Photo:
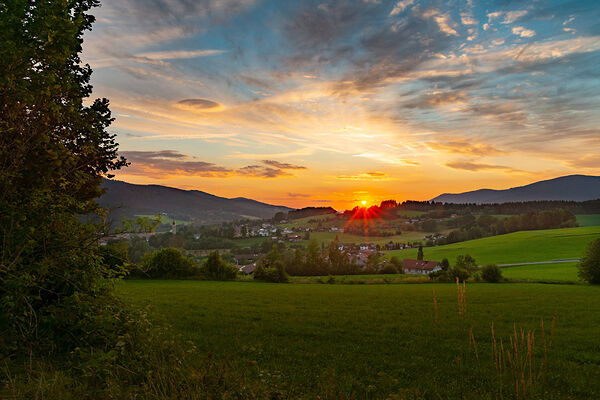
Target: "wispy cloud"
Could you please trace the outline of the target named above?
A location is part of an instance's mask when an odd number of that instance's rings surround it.
[[[206,50],[173,50],[167,51],[145,52],[134,55],[137,57],[153,60],[183,59],[212,56],[222,54],[226,51],[225,50],[210,49]]]

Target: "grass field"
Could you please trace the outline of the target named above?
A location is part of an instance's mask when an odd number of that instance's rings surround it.
[[[578,215],[576,216],[578,224],[581,226],[600,226],[600,214],[588,214],[586,215]]]
[[[571,263],[564,263],[544,264],[526,265],[505,267],[501,267],[502,271],[503,277],[512,280],[546,282],[567,282],[576,283],[580,282],[577,273],[577,262]]]
[[[532,231],[524,231],[441,246],[424,248],[424,255],[425,259],[440,261],[447,257],[452,264],[458,255],[467,253],[473,256],[480,265],[492,263],[498,264],[557,260],[564,259],[580,258],[587,244],[595,239],[600,238],[600,226]],[[417,249],[389,251],[389,255],[395,255],[401,258],[417,258]]]
[[[506,347],[514,324],[525,329],[536,329],[537,358],[539,367],[541,338],[540,319],[545,319],[547,335],[553,315],[557,316],[555,333],[547,364],[543,397],[550,399],[593,399],[600,392],[600,347],[597,340],[600,323],[600,288],[583,285],[497,284],[467,284],[467,310],[464,319],[458,317],[456,285],[449,284],[407,285],[293,285],[238,282],[223,283],[195,281],[127,281],[118,286],[118,294],[129,303],[144,306],[151,305],[153,317],[169,322],[176,332],[193,341],[199,350],[198,362],[208,354],[217,359],[229,360],[230,368],[244,376],[250,386],[257,382],[285,395],[276,398],[329,399],[494,398],[490,393],[498,389],[491,360],[491,325],[493,321],[497,341],[502,337]],[[439,323],[434,323],[433,288],[437,295]],[[477,342],[477,358],[469,340],[470,327]],[[512,398],[506,386],[504,398]]]

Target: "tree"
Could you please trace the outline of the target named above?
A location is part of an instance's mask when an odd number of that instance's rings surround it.
[[[600,239],[596,239],[588,245],[584,254],[578,265],[578,274],[580,278],[591,284],[600,284]]]
[[[450,266],[449,262],[447,258],[443,258],[440,264],[440,265],[443,271],[447,271],[448,270]]]
[[[100,4],[97,0],[73,0],[68,2],[58,1],[14,1],[0,6],[0,203],[0,242],[4,245],[0,257],[0,336],[4,339],[0,344],[12,351],[69,351],[80,345],[92,346],[106,341],[108,333],[101,316],[112,314],[115,318],[122,309],[111,293],[111,284],[105,279],[113,276],[103,263],[96,243],[103,229],[101,218],[104,214],[93,200],[101,194],[100,184],[103,176],[126,165],[126,160],[117,156],[118,145],[107,129],[113,120],[106,99],[83,101],[91,95],[91,67],[81,64],[80,55],[84,30],[89,30],[94,19],[87,11]]]
[[[487,265],[482,268],[482,274],[481,276],[484,281],[491,283],[497,283],[502,281],[503,280],[502,273],[500,269],[497,265]]]
[[[265,255],[262,259],[258,261],[256,269],[254,273],[254,279],[259,281],[279,283],[285,283],[289,282],[289,277],[286,273],[284,263],[276,245],[274,245],[271,251]]]
[[[417,260],[423,260],[424,258],[423,249],[422,245],[419,245],[418,249]]]
[[[214,251],[209,254],[202,267],[202,272],[205,277],[210,280],[235,280],[237,275],[238,271],[233,265],[229,264],[222,259],[218,251]]]
[[[457,258],[455,264],[456,267],[463,268],[469,270],[476,266],[477,265],[475,260],[471,255],[467,254],[465,255],[461,255],[457,256]]]
[[[153,253],[147,254],[143,257],[141,271],[144,277],[155,279],[171,279],[189,277],[199,274],[199,270],[192,259],[184,256],[178,249],[172,248],[164,248]]]
[[[397,256],[392,256],[391,260],[390,258],[390,263],[395,267],[398,272],[399,273],[404,274],[404,272],[402,264],[402,260]]]

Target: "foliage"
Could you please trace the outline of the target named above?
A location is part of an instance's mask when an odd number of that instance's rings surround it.
[[[214,251],[209,254],[202,267],[202,273],[207,279],[212,280],[235,280],[238,272],[237,268],[221,259],[218,251]]]
[[[390,262],[395,268],[398,272],[399,273],[404,273],[403,267],[402,265],[402,261],[399,257],[395,256],[392,256],[390,260]]]
[[[466,255],[461,255],[457,256],[455,264],[455,266],[461,268],[469,270],[475,267],[477,264],[474,258],[469,254],[464,254]]]
[[[285,270],[284,264],[280,254],[275,245],[273,249],[257,262],[257,266],[254,275],[254,279],[260,281],[278,283],[285,283],[289,282],[289,278]]]
[[[172,248],[165,248],[152,253],[148,253],[143,257],[142,264],[137,275],[142,277],[146,277],[152,279],[170,279],[185,278],[198,275],[200,271],[193,260],[183,255],[178,249]]]
[[[585,252],[578,265],[579,273],[579,277],[589,283],[594,284],[600,284],[600,239],[596,239],[588,245]]]
[[[450,266],[449,260],[447,258],[443,258],[440,264],[441,267],[443,271],[447,271]]]
[[[497,283],[503,281],[502,272],[497,265],[491,264],[493,265],[487,265],[482,268],[481,273],[481,278],[485,281],[491,283]]]
[[[392,263],[388,263],[384,265],[379,271],[380,274],[397,274],[398,272],[398,268]]]
[[[103,256],[98,252],[97,241],[103,229],[101,218],[103,213],[93,200],[101,194],[100,183],[103,176],[126,165],[126,160],[118,157],[115,136],[106,131],[112,120],[107,99],[85,100],[91,93],[91,67],[81,65],[80,56],[83,32],[89,30],[94,19],[87,11],[99,4],[97,0],[75,0],[71,1],[13,1],[0,7],[0,161],[0,288],[0,351],[15,354],[27,353],[33,355],[68,352],[79,346],[91,347],[109,342],[111,326],[119,324],[111,319],[119,307],[112,297],[110,280],[115,273],[103,263]]]
[[[422,245],[419,245],[417,255],[417,260],[423,260],[424,258],[423,249]]]

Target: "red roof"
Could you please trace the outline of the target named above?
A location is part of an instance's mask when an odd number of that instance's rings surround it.
[[[431,271],[440,264],[440,262],[434,261],[424,260],[404,259],[402,265],[403,269],[408,270],[420,270]]]

